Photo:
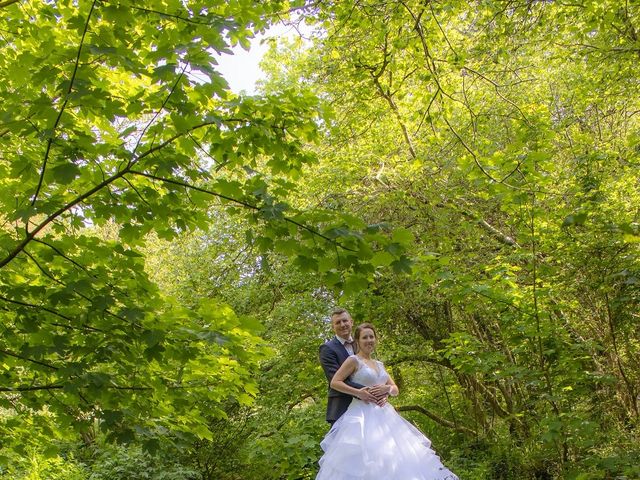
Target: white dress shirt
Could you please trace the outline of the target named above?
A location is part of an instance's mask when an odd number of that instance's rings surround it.
[[[349,337],[349,339],[344,339],[341,337],[337,336],[337,337],[340,342],[345,348],[349,354],[349,355],[353,355],[355,353],[354,351],[353,344],[346,344],[347,341],[351,342],[353,341],[352,337]]]

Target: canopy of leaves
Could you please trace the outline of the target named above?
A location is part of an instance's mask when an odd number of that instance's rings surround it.
[[[312,156],[304,146],[318,139],[317,98],[307,91],[285,89],[260,97],[239,97],[231,94],[225,81],[215,69],[217,55],[230,53],[230,45],[248,46],[250,38],[280,12],[288,12],[289,2],[93,1],[69,2],[2,2],[0,59],[2,110],[0,120],[0,308],[4,333],[0,342],[2,407],[9,413],[0,423],[4,438],[12,438],[18,453],[24,452],[26,438],[54,438],[78,431],[91,438],[96,426],[121,440],[150,439],[168,429],[186,437],[212,438],[206,422],[225,413],[219,406],[230,398],[247,404],[256,391],[250,372],[266,352],[256,333],[258,327],[213,298],[201,297],[187,307],[162,294],[146,274],[140,248],[150,232],[166,241],[195,228],[205,228],[222,211],[247,224],[247,241],[265,251],[276,250],[292,256],[308,268],[318,269],[319,258],[326,258],[322,272],[336,285],[365,269],[372,254],[362,225],[318,212],[300,213],[280,199]],[[350,252],[342,259],[335,251]]]
[[[349,308],[356,321],[372,320],[382,333],[379,353],[400,386],[397,408],[427,433],[441,456],[462,479],[600,478],[637,477],[640,339],[638,335],[640,110],[637,90],[639,7],[633,2],[466,1],[238,2],[3,3],[0,29],[3,109],[0,120],[2,221],[0,275],[3,432],[20,442],[28,433],[56,438],[79,430],[89,444],[102,428],[112,438],[144,440],[151,451],[161,438],[187,441],[177,458],[206,479],[313,478],[317,469],[326,385],[316,360],[317,345],[330,334],[326,313],[338,302]],[[215,56],[288,12],[314,30],[310,40],[276,45],[265,62],[268,78],[259,97],[234,97],[215,70]]]

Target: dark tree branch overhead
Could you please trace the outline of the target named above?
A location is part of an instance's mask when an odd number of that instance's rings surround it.
[[[31,259],[40,271],[54,282],[68,289],[70,288],[67,285],[55,277],[47,270],[41,264],[34,256],[25,249],[24,252],[27,257]],[[103,311],[112,317],[125,323],[133,325],[136,327],[141,327],[137,323],[128,321],[124,318],[112,312],[108,308]],[[91,298],[75,289],[70,289],[74,294],[84,299],[89,303],[91,303]],[[96,276],[82,267],[87,274],[93,278]],[[62,256],[66,259],[76,264],[74,261],[63,255]],[[108,286],[115,289],[116,290],[112,285]]]
[[[18,2],[21,0],[6,0],[1,2],[0,3],[0,8],[3,8]]]
[[[241,200],[230,197],[208,189],[189,184],[181,180],[173,179],[154,175],[146,172],[135,170],[130,170],[129,173],[166,183],[201,192],[232,202],[253,210],[260,210],[260,207]]]
[[[34,238],[33,241],[40,244],[44,245],[52,250],[58,255],[75,266],[77,268],[85,272],[91,276],[95,278],[95,275],[90,272],[87,267],[82,265],[67,255],[55,246],[46,242],[42,239]]]
[[[48,363],[29,358],[4,349],[0,349],[0,354],[2,354],[16,358],[22,360],[29,362],[46,367],[53,370],[57,370],[60,368],[55,366]]]
[[[456,100],[444,90],[440,81],[435,61],[428,46],[421,23],[421,18],[425,10],[424,7],[418,15],[415,14],[404,1],[401,1],[402,4],[414,20],[414,24],[413,28],[419,36],[423,50],[426,64],[429,71],[437,87],[437,92],[453,100]]]
[[[25,249],[23,252],[36,266],[42,273],[44,275],[55,283],[64,287],[68,287],[63,282],[56,278],[46,269],[45,269],[31,253]],[[83,298],[88,299],[86,296]]]
[[[158,176],[144,172],[135,170],[130,170],[129,173],[136,175],[143,176],[147,178],[201,192],[238,204],[246,208],[257,211],[261,211],[262,207],[247,202],[242,200],[236,199],[214,191],[186,183],[180,180],[172,179]],[[283,217],[282,220],[292,224],[307,231],[315,236],[319,237],[335,245],[336,246],[348,251],[356,251],[337,242],[333,239],[306,225],[287,217]]]
[[[4,296],[0,294],[0,300],[10,303],[38,310],[42,310],[52,314],[61,318],[65,320],[72,321],[72,319],[54,310],[44,306],[31,304],[23,301],[11,299]]]
[[[501,183],[491,175],[480,163],[475,152],[472,150],[444,116],[443,115],[443,119],[447,125],[450,130],[469,154],[471,155],[475,163],[483,174],[489,178],[492,182],[497,183]]]
[[[84,28],[78,49],[74,65],[74,69],[66,92],[64,96],[64,100],[50,133],[47,143],[47,145],[38,183],[36,190],[31,201],[32,207],[36,201],[42,186],[52,144],[59,124],[66,107],[73,88],[85,39],[91,17],[97,0],[93,0],[92,4],[85,23]]]
[[[417,154],[407,128],[391,91],[391,80],[389,80],[389,85],[387,89],[382,86],[380,79],[385,72],[391,58],[391,53],[388,52],[388,33],[385,37],[383,48],[383,59],[382,63],[379,67],[369,66],[361,63],[362,67],[369,71],[373,82],[379,94],[388,104],[396,118],[412,158],[417,160]],[[412,73],[417,69],[414,69]]]
[[[417,160],[417,154],[407,128],[403,120],[398,107],[389,91],[385,91],[377,77],[372,74],[372,79],[381,96],[385,99],[394,114],[402,132],[405,141],[407,145],[412,158]]]
[[[98,332],[104,333],[104,330],[99,329],[86,324],[80,325],[80,328],[73,325],[73,319],[57,311],[44,306],[32,304],[25,302],[8,298],[0,294],[0,300],[10,303],[46,312],[59,317],[70,322],[72,324],[66,324],[51,322],[49,324],[70,330],[76,330]]]
[[[128,5],[123,5],[120,3],[109,2],[108,0],[98,0],[100,3],[120,6],[124,6],[126,8],[130,8],[145,13],[158,15],[164,17],[182,21],[196,25],[209,25],[213,26],[217,24],[226,24],[228,23],[224,17],[210,14],[210,17],[216,21],[198,21],[196,18],[200,19],[208,17],[197,16],[193,18],[182,16],[161,11],[137,6],[132,4]]]
[[[153,116],[143,129],[139,137],[133,150],[133,155],[130,162],[135,158],[135,154],[145,134],[149,127],[153,124],[160,114],[164,109],[167,103],[175,91],[177,87],[184,75],[186,69],[188,65],[186,61],[180,73],[177,77],[168,94],[161,105]]]
[[[184,131],[177,133],[158,145],[150,147],[149,149],[137,156],[122,169],[115,173],[69,202],[59,208],[43,220],[20,241],[0,262],[0,268],[4,267],[16,257],[29,243],[35,239],[37,234],[63,214],[108,186],[118,179],[129,173],[130,169],[141,160],[147,157],[171,144],[178,139],[196,130],[210,126],[226,122],[236,123],[239,122],[247,122],[243,119],[231,118],[225,119],[219,118],[210,121],[206,121],[191,127]]]
[[[515,108],[519,113],[527,125],[531,127],[531,122],[519,106],[514,102],[510,99],[504,96],[500,90],[500,86],[498,83],[479,72],[471,68],[467,65],[465,65],[464,70],[468,71],[482,79],[487,82],[493,86],[496,93],[499,97],[507,103]]]
[[[433,3],[429,2],[429,7],[433,18],[444,38],[451,51],[453,52],[456,57],[458,57],[458,54],[449,40],[449,39],[446,33],[440,23],[433,8]]]
[[[47,390],[56,390],[63,389],[65,386],[58,384],[52,384],[50,385],[40,385],[17,387],[0,387],[0,392],[25,392]]]

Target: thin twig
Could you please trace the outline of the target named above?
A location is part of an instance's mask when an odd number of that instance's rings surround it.
[[[57,128],[67,104],[71,93],[79,66],[79,62],[85,38],[93,11],[97,0],[94,0],[89,13],[87,17],[77,53],[73,71],[65,97],[64,101],[52,128],[48,141],[37,187],[32,199],[31,203],[32,207],[35,203],[42,186],[50,152]]]
[[[256,211],[262,211],[261,207],[247,202],[224,195],[214,191],[192,185],[182,181],[158,176],[144,172],[134,170],[130,170],[129,173],[146,177],[155,180],[179,186],[204,193],[232,202]],[[345,250],[354,252],[355,250],[349,248],[337,242],[333,239],[308,226],[287,217],[283,217],[282,220],[297,226],[311,233],[315,236],[319,237]]]
[[[55,370],[57,370],[60,368],[50,364],[33,359],[16,354],[17,353],[10,352],[6,350],[0,349],[0,354],[2,354],[33,363],[39,365]]]
[[[168,94],[159,108],[151,120],[147,124],[142,131],[139,137],[133,150],[134,156],[148,128],[152,125],[163,110],[169,100],[175,91],[179,83],[183,76],[188,64],[186,61],[181,71],[174,83]],[[132,161],[134,157],[129,161]]]
[[[4,0],[6,1],[0,2],[0,8],[3,8],[15,3],[16,3],[21,0]]]

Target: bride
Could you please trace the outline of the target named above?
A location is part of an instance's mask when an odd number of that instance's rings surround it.
[[[368,480],[372,479],[397,480],[458,480],[457,476],[441,464],[439,458],[430,447],[431,441],[397,413],[389,403],[381,407],[374,403],[366,403],[354,397],[348,409],[334,424],[321,443],[324,454],[319,461],[321,468],[315,480]],[[363,323],[356,328],[354,335],[358,353],[349,357],[335,374],[331,382],[331,388],[355,396],[360,391],[348,385],[343,381],[348,378],[377,393],[398,396],[398,388],[385,370],[382,363],[371,358],[377,342],[376,330],[370,323]]]

